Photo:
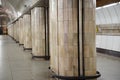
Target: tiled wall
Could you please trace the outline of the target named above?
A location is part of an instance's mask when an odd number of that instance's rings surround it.
[[[115,51],[120,51],[120,36],[116,36],[102,35],[97,35],[96,38],[96,46],[97,48],[101,48]]]
[[[120,24],[103,24],[105,25],[101,24],[103,25],[97,25],[98,29],[98,31],[96,37],[96,47],[99,48],[111,50],[116,51],[120,51],[120,42],[119,44],[120,36]]]

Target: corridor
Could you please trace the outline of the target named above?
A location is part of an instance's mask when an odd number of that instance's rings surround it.
[[[40,60],[32,60],[31,57],[31,51],[23,51],[23,47],[18,45],[18,44],[14,43],[16,42],[14,41],[8,36],[0,36],[0,80],[50,80],[50,74],[48,70],[49,62],[50,61]],[[120,59],[118,58],[105,55],[101,54],[98,54],[97,61],[97,67],[99,71],[100,71],[102,75],[98,80],[120,80],[120,69],[119,71],[120,65]]]
[[[14,41],[8,36],[0,36],[0,80],[48,80],[49,75],[48,73],[48,69],[49,63],[48,61],[40,60],[32,60],[31,57],[31,51],[23,51],[23,47],[21,46],[18,45],[20,44],[16,44],[15,41]]]

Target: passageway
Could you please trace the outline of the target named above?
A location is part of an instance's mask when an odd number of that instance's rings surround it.
[[[120,10],[120,0],[0,0],[0,80],[120,80],[120,14],[119,16]]]
[[[8,36],[4,35],[5,36],[0,36],[0,80],[53,80],[50,77],[50,73],[48,69],[49,65],[49,61],[41,60],[32,60],[31,57],[31,51],[23,51],[23,47],[21,46],[20,46]],[[101,54],[98,54],[97,59],[97,67],[100,72],[101,72],[102,76],[97,80],[119,80],[120,78],[119,74],[120,72],[119,67],[120,69],[120,59],[115,57],[110,56]]]
[[[21,47],[17,44],[8,36],[3,35],[5,36],[0,36],[0,80],[48,80],[49,76],[48,70],[49,62],[50,61],[38,60],[32,60],[31,57],[31,51],[23,51],[23,47],[21,45]]]

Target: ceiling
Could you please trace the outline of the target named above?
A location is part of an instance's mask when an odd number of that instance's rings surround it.
[[[98,25],[105,24],[118,24],[119,26],[120,22],[120,14],[119,16],[120,12],[120,4],[119,4],[112,6],[98,9],[96,11],[96,24]],[[117,26],[118,25],[116,25],[116,26]]]
[[[14,19],[15,18],[18,16],[17,12],[18,12],[22,13],[26,8],[31,6],[31,5],[37,1],[39,0],[1,0],[4,6],[3,7],[8,10],[7,11],[9,17]],[[120,2],[120,0],[96,0],[96,4],[98,4],[95,6],[99,7],[102,6],[113,3],[118,2]],[[41,1],[42,1],[43,0],[41,0]],[[46,0],[44,0],[44,1],[45,1]],[[47,0],[47,1],[48,1],[49,0]],[[0,11],[0,13],[1,13],[1,12]],[[5,14],[6,14],[6,13],[5,12]]]
[[[103,6],[109,4],[113,3],[120,2],[120,0],[97,0],[97,7]]]
[[[29,6],[33,1],[36,2],[34,1],[39,1],[37,0],[6,0],[10,2],[10,5],[11,3],[13,7],[17,10],[22,11],[21,7],[24,8],[25,6],[23,5],[25,5]],[[120,2],[120,0],[96,0],[96,4],[98,4],[95,6],[99,7],[102,6],[113,3],[118,2]]]

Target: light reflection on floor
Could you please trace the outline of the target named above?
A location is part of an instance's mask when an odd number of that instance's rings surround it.
[[[50,79],[50,75],[48,69],[49,65],[49,61],[35,61],[31,59],[31,56],[30,51],[23,51],[23,47],[21,45],[21,47],[13,41],[10,37],[6,36],[0,36],[0,80],[53,80],[51,79]],[[97,59],[97,70],[101,72],[102,76],[97,80],[120,80],[120,59],[118,58],[106,56],[107,55],[98,54]]]

